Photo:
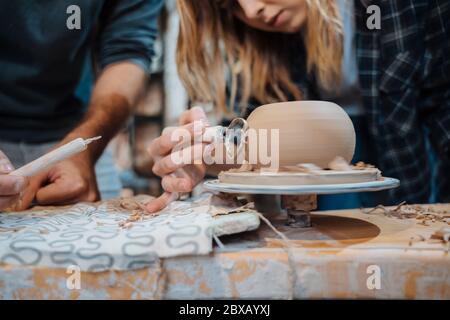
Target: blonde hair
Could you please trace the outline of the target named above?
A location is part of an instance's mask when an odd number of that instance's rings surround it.
[[[341,63],[343,52],[343,28],[337,5],[334,0],[306,0],[308,13],[305,26],[300,34],[286,34],[265,32],[247,25],[235,16],[233,5],[230,1],[204,0],[177,0],[177,5],[180,16],[180,32],[178,42],[177,59],[178,71],[191,99],[197,102],[212,102],[224,112],[228,114],[232,113],[234,101],[239,87],[241,106],[245,107],[250,98],[255,98],[261,103],[287,101],[290,94],[295,100],[301,100],[303,94],[291,77],[289,65],[289,44],[293,41],[305,41],[307,69],[309,73],[314,72],[319,83],[326,89],[332,89],[341,78]],[[231,80],[230,97],[230,108],[227,108],[227,80]]]

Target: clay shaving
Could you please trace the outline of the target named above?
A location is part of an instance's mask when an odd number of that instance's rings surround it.
[[[322,173],[324,169],[312,163],[303,163],[293,166],[284,166],[278,169],[274,169],[268,168],[257,169],[246,161],[244,160],[243,164],[238,168],[228,170],[228,172],[236,173],[247,172],[258,172],[256,171],[265,172],[275,172],[279,171],[288,172],[300,172],[314,175],[318,175]],[[328,170],[339,171],[346,171],[359,170],[376,169],[375,165],[367,164],[361,161],[353,165],[349,164],[343,157],[338,156],[328,164]],[[381,177],[381,173],[379,170],[380,175]]]
[[[361,162],[357,162],[354,166],[351,167],[355,170],[357,170],[372,169],[377,168],[373,165],[364,163],[365,162],[359,161]]]
[[[431,239],[442,241],[444,244],[445,242],[449,247],[450,248],[450,228],[441,228],[441,229],[435,232],[431,237]]]
[[[245,159],[242,164],[239,168],[235,169],[231,169],[228,171],[233,172],[250,172],[254,170],[253,166],[247,161]]]
[[[131,212],[130,216],[126,220],[119,222],[119,227],[126,229],[130,229],[133,225],[133,223],[137,222],[142,221],[146,218],[151,217],[155,217],[159,215],[159,213],[151,213],[147,211],[146,207],[146,203],[142,203],[138,200],[134,198],[125,198],[120,200],[120,206],[121,208]]]
[[[237,208],[235,208],[230,210],[230,208],[222,207],[210,206],[209,213],[210,213],[212,217],[214,217],[222,215],[226,215],[231,214],[245,212],[257,212],[254,208],[254,203],[249,203],[245,205]]]
[[[447,211],[438,211],[430,207],[423,206],[419,205],[407,205],[405,201],[393,208],[387,207],[380,205],[372,209],[368,210],[362,210],[363,213],[368,214],[374,213],[378,211],[382,213],[388,217],[392,217],[400,219],[414,219],[418,220],[418,223],[427,226],[431,223],[438,222],[442,222],[446,223],[450,226],[450,213]]]
[[[380,212],[386,216],[401,219],[416,219],[420,225],[429,226],[433,223],[440,222],[446,223],[450,226],[450,213],[447,211],[439,211],[429,207],[418,205],[407,205],[405,201],[393,208],[391,208],[381,205],[369,210],[362,210],[363,213],[367,214],[371,214],[376,212]],[[450,252],[450,228],[445,227],[437,231],[428,239],[421,235],[417,235],[409,239],[409,245],[410,247],[415,243],[420,242],[424,242],[432,240],[437,240],[448,246],[447,247],[446,252]]]
[[[341,171],[349,171],[353,170],[352,166],[342,157],[338,156],[328,164],[328,168],[332,170]]]
[[[231,214],[235,213],[248,212],[255,212],[254,203],[250,202],[246,199],[240,199],[234,194],[230,194],[221,193],[212,196],[208,201],[207,205],[209,206],[208,213],[213,217]]]
[[[422,241],[422,242],[434,240],[439,242],[447,246],[446,251],[447,253],[450,252],[450,228],[441,228],[441,229],[437,231],[433,234],[431,236],[429,239],[425,239],[423,236],[419,235],[418,238],[420,239],[416,240],[415,238],[411,238],[410,241],[409,246],[412,246],[413,242]]]

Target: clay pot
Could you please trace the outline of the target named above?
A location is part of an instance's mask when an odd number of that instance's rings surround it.
[[[248,124],[251,129],[279,129],[279,166],[294,166],[301,163],[312,163],[326,169],[329,163],[339,155],[350,163],[354,153],[356,137],[352,122],[346,112],[337,104],[321,101],[296,101],[271,104],[262,106],[253,111],[247,119]],[[269,149],[272,142],[269,137]],[[266,167],[260,164],[259,167]]]

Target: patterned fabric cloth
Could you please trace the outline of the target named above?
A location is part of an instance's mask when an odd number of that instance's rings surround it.
[[[156,216],[144,215],[137,221],[130,221],[130,217],[133,213],[133,209],[123,209],[123,199],[115,199],[93,204],[81,203],[73,206],[61,207],[38,207],[26,212],[14,213],[0,213],[0,264],[28,266],[35,266],[64,269],[75,265],[82,271],[97,272],[108,270],[126,270],[157,266],[162,258],[190,255],[204,255],[213,251],[212,239],[224,235],[240,233],[257,229],[260,224],[259,215],[249,206],[244,206],[237,200],[227,197],[222,197],[206,192],[187,201],[174,201]],[[151,197],[142,195],[131,199],[145,204]]]
[[[355,4],[357,29],[357,53],[361,86],[365,109],[369,119],[369,129],[375,140],[375,146],[378,156],[378,165],[386,176],[395,177],[401,179],[401,187],[390,191],[390,203],[406,200],[410,202],[428,202],[431,190],[431,174],[425,140],[424,125],[428,126],[430,139],[441,160],[438,175],[441,184],[439,200],[450,200],[450,189],[444,190],[444,184],[449,181],[450,130],[450,2],[446,0],[385,0],[381,1],[363,0],[356,0]],[[378,5],[381,11],[381,30],[369,30],[366,24],[369,16],[366,8],[371,5]]]
[[[83,271],[98,272],[106,270],[128,270],[153,266],[162,258],[184,255],[198,255],[207,254],[212,251],[211,216],[204,206],[194,206],[189,202],[176,202],[156,217],[137,222],[130,228],[121,228],[120,223],[129,217],[129,213],[113,202],[104,202],[98,206],[91,204],[78,204],[72,207],[65,208],[39,209],[25,213],[0,213],[0,264],[31,266],[41,266],[55,268],[67,268],[73,265],[79,267]]]

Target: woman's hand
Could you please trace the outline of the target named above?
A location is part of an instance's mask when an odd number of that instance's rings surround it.
[[[28,180],[24,177],[9,175],[8,174],[14,170],[13,166],[3,152],[0,151],[0,210],[5,209],[13,205],[19,201],[22,193],[28,184]]]
[[[178,199],[180,193],[191,192],[195,186],[203,180],[206,172],[206,166],[202,160],[203,155],[212,151],[211,147],[205,146],[199,138],[199,142],[195,143],[195,138],[201,137],[207,124],[207,118],[205,113],[202,108],[195,107],[181,114],[179,122],[179,127],[166,128],[160,137],[154,140],[150,145],[149,152],[154,161],[153,172],[158,176],[162,178],[162,186],[165,192],[158,198],[150,202],[147,206],[148,211],[153,212],[157,212],[163,209],[171,202]],[[187,139],[190,145],[182,145],[177,137],[182,137],[185,144]]]

